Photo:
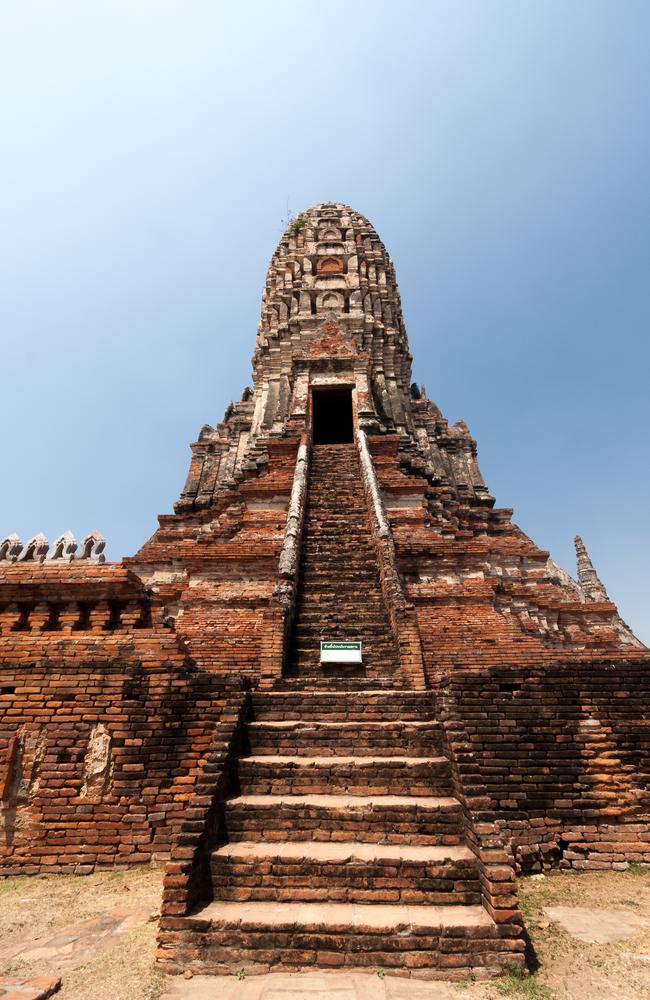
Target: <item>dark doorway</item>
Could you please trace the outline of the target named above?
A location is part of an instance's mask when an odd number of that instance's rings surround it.
[[[313,389],[312,394],[313,428],[313,444],[337,444],[353,442],[352,397],[352,388],[331,388]]]

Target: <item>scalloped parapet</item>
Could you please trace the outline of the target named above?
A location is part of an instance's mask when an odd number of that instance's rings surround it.
[[[41,532],[34,536],[24,545],[17,534],[10,534],[0,541],[0,563],[38,563],[58,561],[67,562],[82,560],[93,563],[105,563],[104,549],[107,542],[98,531],[91,532],[82,540],[80,551],[74,535],[68,530],[58,537],[51,546],[46,538]]]

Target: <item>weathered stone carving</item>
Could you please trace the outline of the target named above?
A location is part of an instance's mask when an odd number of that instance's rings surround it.
[[[39,776],[41,764],[45,753],[45,741],[43,732],[39,728],[24,727],[11,737],[7,750],[4,774],[0,776],[0,832],[4,839],[4,846],[11,849],[18,830],[25,835],[33,820],[31,807],[32,801],[39,791]]]
[[[6,536],[0,543],[0,562],[40,563],[57,561],[68,562],[78,559],[101,563],[105,562],[104,550],[106,542],[102,535],[95,531],[86,536],[82,542],[81,551],[77,554],[78,545],[72,532],[66,531],[55,540],[51,547],[43,534],[37,534],[23,546],[18,536],[14,534]]]
[[[80,797],[98,800],[107,792],[111,781],[113,763],[111,750],[112,744],[111,736],[105,725],[99,723],[94,726],[90,732],[87,749],[84,760],[84,777]]]
[[[73,534],[68,530],[56,539],[53,544],[49,555],[49,559],[54,560],[61,560],[69,562],[73,560],[78,547],[76,540]]]
[[[181,511],[207,508],[249,470],[266,462],[265,440],[285,433],[295,402],[301,359],[323,354],[321,329],[329,313],[341,332],[350,361],[346,371],[363,406],[359,407],[359,426],[372,433],[398,433],[403,457],[415,463],[437,482],[463,494],[479,505],[493,502],[478,469],[475,444],[463,422],[450,427],[423,391],[417,395],[411,392],[411,360],[393,265],[385,248],[367,219],[344,205],[325,203],[302,212],[303,225],[298,233],[289,226],[272,258],[267,277],[253,365],[253,391],[229,406],[215,436],[203,429],[192,449],[193,456],[188,477],[176,510]]]
[[[5,537],[0,544],[0,562],[15,562],[19,557],[23,547],[18,535],[14,533]]]
[[[598,576],[581,537],[577,535],[574,540],[577,562],[578,583],[584,600],[588,602],[611,602],[604,585]],[[612,624],[620,642],[627,646],[638,648],[643,648],[643,644],[638,639],[616,610],[613,619]]]
[[[18,560],[25,562],[28,561],[42,562],[46,557],[49,549],[49,543],[43,534],[39,533],[27,542]]]
[[[574,542],[576,551],[577,561],[578,582],[587,600],[596,602],[601,601],[610,601],[604,586],[598,577],[592,562],[588,554],[584,544],[580,536],[576,536]]]
[[[104,562],[105,558],[103,554],[106,542],[101,533],[94,531],[85,537],[82,543],[81,558],[99,562]]]

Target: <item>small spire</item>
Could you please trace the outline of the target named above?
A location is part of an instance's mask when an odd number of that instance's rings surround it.
[[[609,601],[608,593],[598,576],[581,537],[576,535],[574,541],[577,559],[577,567],[578,581],[588,601],[595,602]]]

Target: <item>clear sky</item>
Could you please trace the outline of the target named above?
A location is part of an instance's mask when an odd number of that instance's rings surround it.
[[[215,423],[248,382],[265,270],[288,214],[323,200],[343,201],[369,217],[386,244],[397,269],[417,379],[452,421],[464,417],[478,441],[481,468],[500,506],[514,506],[516,522],[568,570],[574,573],[573,535],[581,533],[611,597],[640,636],[650,643],[649,505],[650,5],[644,0],[399,0],[219,2],[215,0],[5,0],[0,6],[0,294],[2,461],[0,535],[103,531],[111,558],[132,554],[155,529],[157,513],[169,512],[183,485],[193,441],[203,423]]]

